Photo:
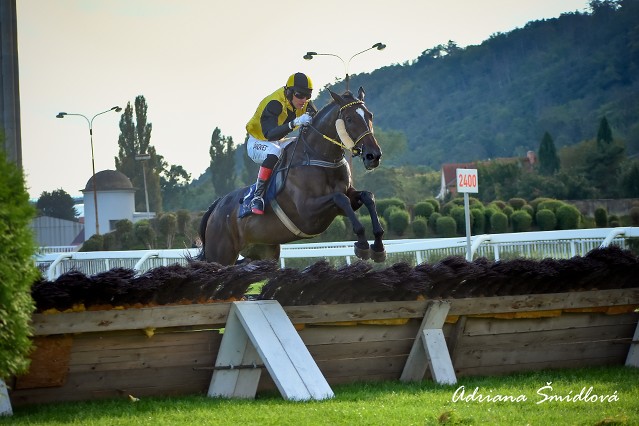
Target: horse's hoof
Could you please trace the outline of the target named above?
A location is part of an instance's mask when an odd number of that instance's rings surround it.
[[[372,251],[372,258],[374,262],[378,263],[383,262],[386,260],[387,256],[387,254],[385,250],[380,252]]]
[[[363,260],[367,260],[369,259],[371,255],[371,251],[368,247],[364,249],[360,248],[356,245],[355,244],[354,250],[355,256]]]

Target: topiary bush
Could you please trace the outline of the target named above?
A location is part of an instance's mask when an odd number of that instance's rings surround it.
[[[529,203],[533,208],[535,213],[542,209],[539,208],[539,204],[543,202],[552,200],[552,199],[544,197],[540,197],[533,200]]]
[[[414,237],[419,238],[426,238],[428,231],[428,223],[426,218],[421,216],[417,216],[413,221],[411,225]]]
[[[155,244],[156,233],[150,223],[148,219],[144,219],[139,221],[134,224],[134,234],[137,240],[141,242],[147,249],[153,249]]]
[[[532,224],[532,217],[526,211],[522,210],[517,210],[512,214],[510,218],[513,228],[513,232],[526,232],[530,231]]]
[[[428,225],[430,229],[433,233],[437,233],[436,223],[438,219],[443,216],[438,212],[433,212],[435,213],[432,213],[428,220]]]
[[[413,213],[415,217],[421,216],[422,217],[426,219],[428,219],[433,212],[435,212],[435,210],[432,204],[428,202],[424,201],[418,203],[414,206]]]
[[[396,207],[405,210],[406,208],[405,202],[397,198],[389,198],[385,199],[381,199],[376,201],[376,207],[379,216],[387,217],[383,215],[387,209],[391,207]],[[360,213],[361,211],[363,209],[360,209]],[[363,210],[366,211],[366,209]]]
[[[432,197],[425,199],[424,202],[428,202],[429,203],[433,206],[434,212],[440,212],[440,204],[438,200]]]
[[[87,240],[86,240],[78,251],[83,252],[100,251],[104,250],[103,235],[94,234]]]
[[[508,218],[506,214],[500,211],[493,213],[490,219],[491,233],[504,233],[508,231]]]
[[[0,150],[0,223],[0,378],[6,381],[10,376],[27,371],[30,362],[28,356],[32,346],[30,338],[31,334],[30,322],[35,306],[30,292],[31,286],[39,277],[40,273],[34,263],[32,258],[36,251],[36,246],[30,226],[31,221],[35,215],[35,208],[30,204],[22,171],[14,164],[7,161],[4,150]],[[0,134],[0,143],[5,143]]]
[[[370,216],[363,216],[359,218],[359,219],[365,229],[367,239],[373,239],[373,232],[372,221]],[[383,217],[379,217],[380,224],[384,230],[389,230],[388,224]],[[353,231],[350,228],[348,232]],[[353,235],[352,232],[349,235]],[[349,236],[349,238],[353,238],[351,237]]]
[[[602,207],[597,207],[594,212],[594,216],[595,224],[598,228],[603,228],[608,226],[608,217],[606,209]]]
[[[499,200],[495,200],[490,203],[489,206],[494,208],[494,210],[499,211],[503,210],[506,206],[507,204],[503,201]]]
[[[457,234],[465,234],[465,208],[458,206],[454,206],[450,211],[450,215],[455,221],[457,228]],[[472,221],[472,216],[470,220]],[[472,222],[471,224],[472,227]]]
[[[532,218],[534,218],[535,214],[534,208],[531,205],[527,204],[520,209],[527,212],[531,217]]]
[[[472,231],[473,235],[477,235],[482,234],[486,232],[486,219],[483,211],[478,209],[471,209],[470,211],[472,223]]]
[[[393,213],[397,211],[401,211],[403,210],[396,206],[389,206],[389,207],[385,209],[383,214],[380,216],[382,217],[387,221],[385,222],[390,223],[390,218]]]
[[[514,212],[514,210],[511,206],[507,205],[507,207],[506,205],[502,211],[508,218],[510,218]]]
[[[450,216],[440,216],[436,222],[436,232],[439,236],[444,237],[456,237],[456,231],[457,225],[454,219]]]
[[[537,225],[541,231],[546,231],[555,230],[557,222],[555,214],[551,210],[547,209],[537,210],[536,217],[536,221]]]
[[[617,227],[621,226],[621,222],[620,218],[616,215],[615,216],[614,214],[609,216],[609,226],[612,227]]]
[[[557,229],[579,229],[581,222],[581,214],[577,208],[571,205],[565,204],[558,208],[556,212],[557,222]]]
[[[321,234],[321,239],[324,241],[344,241],[346,236],[346,227],[345,218],[342,216],[336,216],[332,223],[329,226],[324,233]]]
[[[498,211],[495,207],[491,207],[489,206],[484,210],[485,222],[485,226],[484,228],[486,233],[491,233],[490,221],[493,214]]]
[[[399,209],[395,209],[390,216],[389,220],[390,228],[395,234],[399,236],[403,236],[410,223],[410,218],[409,213],[404,210]]]
[[[545,209],[551,210],[554,213],[556,213],[558,208],[564,205],[565,205],[565,203],[559,200],[552,199],[548,199],[539,203],[537,206],[537,211]]]
[[[512,198],[508,200],[508,204],[515,210],[520,210],[525,204],[526,206],[526,202],[527,201],[522,198]]]

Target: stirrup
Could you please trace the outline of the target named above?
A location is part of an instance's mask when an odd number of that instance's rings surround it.
[[[263,198],[258,196],[253,198],[250,205],[251,206],[251,210],[253,214],[262,215],[264,214],[264,208],[265,210],[264,202]]]

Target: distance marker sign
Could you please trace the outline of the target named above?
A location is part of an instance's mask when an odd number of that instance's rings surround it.
[[[462,193],[478,193],[478,178],[477,169],[456,169],[457,192]]]

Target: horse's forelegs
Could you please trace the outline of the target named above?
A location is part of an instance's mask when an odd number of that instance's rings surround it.
[[[351,200],[344,193],[338,193],[333,196],[333,201],[338,208],[348,217],[352,225],[353,231],[357,235],[357,240],[355,244],[355,255],[362,259],[366,259],[370,258],[370,251],[368,242],[365,235],[365,229],[362,223],[358,220],[354,211],[351,206]]]
[[[384,232],[384,230],[380,223],[376,209],[376,205],[374,195],[368,191],[360,191],[360,200],[365,205],[369,212],[371,218],[374,237],[374,242],[371,247],[373,252],[372,257],[375,262],[383,262],[386,258],[386,253],[382,239]]]

